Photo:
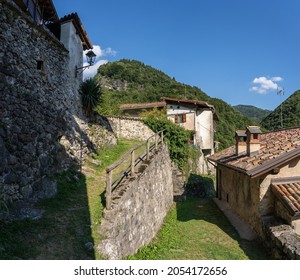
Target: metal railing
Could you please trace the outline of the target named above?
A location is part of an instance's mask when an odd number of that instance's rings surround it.
[[[147,141],[133,148],[124,155],[120,160],[116,162],[106,169],[106,209],[110,210],[112,206],[112,194],[120,185],[124,178],[131,177],[135,177],[139,167],[141,163],[149,161],[151,156],[154,152],[158,150],[159,145],[163,145],[164,135],[164,130],[156,133],[147,139]],[[125,169],[117,173],[114,177],[113,171],[118,167],[124,162],[130,158],[130,164]],[[136,153],[137,150],[141,148],[141,147],[146,144],[146,148],[138,156]]]

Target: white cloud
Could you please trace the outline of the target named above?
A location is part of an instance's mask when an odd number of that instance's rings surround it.
[[[252,82],[254,85],[254,86],[250,88],[250,91],[261,94],[265,94],[273,90],[277,90],[278,86],[277,82],[283,81],[283,78],[278,76],[270,78],[266,77],[262,76],[264,77],[259,77],[254,79]]]
[[[100,60],[96,62],[95,61],[94,65],[93,65],[88,68],[84,70],[83,75],[83,80],[87,80],[86,79],[94,77],[97,73],[98,68],[102,65],[108,63],[108,60]],[[85,64],[86,66],[86,63]]]
[[[84,70],[83,74],[83,78],[84,80],[88,78],[90,78],[96,75],[98,68],[102,65],[107,63],[108,61],[107,59],[103,59],[104,57],[109,56],[115,56],[117,53],[117,51],[116,51],[111,48],[102,49],[100,45],[93,45],[93,49],[92,50],[96,55],[96,59],[94,65],[93,65],[88,68]],[[87,60],[85,54],[90,50],[87,50],[83,52],[83,66],[88,65],[87,62]]]
[[[283,81],[283,78],[281,77],[274,77],[273,76],[272,81],[277,82]]]
[[[117,52],[118,51],[116,51],[111,48],[106,48],[104,51],[104,55],[107,56],[108,55],[112,56],[116,56]]]

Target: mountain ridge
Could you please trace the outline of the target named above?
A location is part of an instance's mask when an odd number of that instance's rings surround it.
[[[296,127],[300,126],[300,90],[297,90],[291,95],[274,110],[274,111],[261,121],[261,124],[267,129],[271,131],[283,128],[287,128]],[[282,111],[282,122],[283,126],[281,126],[281,109]]]
[[[270,110],[262,109],[252,105],[245,105],[239,104],[232,107],[234,108],[247,117],[253,120],[254,121],[259,123],[265,118],[273,111]]]

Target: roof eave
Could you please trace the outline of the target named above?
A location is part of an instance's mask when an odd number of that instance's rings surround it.
[[[218,164],[234,170],[247,175],[253,179],[258,177],[268,172],[269,172],[275,168],[283,165],[291,160],[300,156],[300,147],[292,151],[284,154],[283,155],[276,158],[265,163],[250,170],[247,170],[233,166],[229,164],[223,163],[219,160],[213,160],[215,159],[208,158],[209,160]]]
[[[260,166],[254,168],[246,172],[249,177],[255,178],[268,172],[274,169],[275,168],[280,166],[299,156],[300,154],[300,147],[292,151],[284,154],[283,155],[276,158],[265,163]]]

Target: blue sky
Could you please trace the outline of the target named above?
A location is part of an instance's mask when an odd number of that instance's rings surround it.
[[[93,0],[78,1],[62,0],[53,0],[55,6],[60,17],[72,12],[78,13],[98,56],[97,66],[108,61],[114,61],[124,58],[138,60],[162,71],[180,82],[199,87],[210,96],[222,99],[232,105],[243,104],[252,105],[266,109],[274,109],[285,99],[300,88],[300,0],[175,0],[171,1],[163,0],[113,0],[109,1]],[[284,97],[277,96],[277,87],[284,88]],[[85,73],[90,75],[95,68]]]

